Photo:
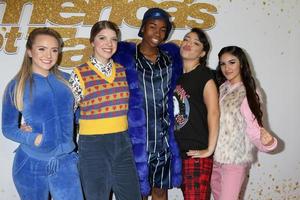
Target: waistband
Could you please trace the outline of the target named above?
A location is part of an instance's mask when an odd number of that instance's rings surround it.
[[[39,147],[34,147],[27,145],[20,145],[19,148],[20,148],[30,157],[34,158],[38,160],[48,161],[52,158],[54,157],[58,157],[62,155],[67,154],[71,152],[75,149],[75,145],[73,141],[67,143],[63,143],[59,145],[53,150],[49,152],[40,152],[35,149]]]

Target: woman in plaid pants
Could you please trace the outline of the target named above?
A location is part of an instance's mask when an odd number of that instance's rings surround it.
[[[183,76],[178,80],[174,95],[174,112],[176,121],[175,128],[176,130],[175,135],[182,155],[183,181],[182,187],[183,195],[185,200],[209,200],[210,196],[210,179],[213,165],[212,154],[215,148],[217,138],[219,121],[218,93],[213,74],[210,69],[206,66],[206,61],[210,46],[207,38],[205,34],[201,29],[193,28],[184,38],[180,49],[180,53],[183,60]]]

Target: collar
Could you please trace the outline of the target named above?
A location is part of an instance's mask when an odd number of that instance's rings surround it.
[[[223,88],[221,84],[222,89],[220,90],[220,94],[219,101],[221,102],[224,98],[225,96],[241,86],[243,86],[243,82],[241,82],[243,81],[232,84],[228,81],[227,81],[223,83]]]
[[[89,59],[92,64],[102,73],[107,77],[110,77],[112,74],[112,64],[113,62],[111,58],[107,64],[105,64],[101,63],[99,60],[97,60],[95,56],[90,56]]]
[[[136,48],[136,61],[139,57],[140,60],[142,58],[147,60],[147,61],[152,63],[151,61],[147,59],[144,55],[140,50],[140,44],[138,44]],[[158,62],[160,58],[162,53],[158,45],[157,49],[158,47],[158,54],[156,60],[156,62]]]

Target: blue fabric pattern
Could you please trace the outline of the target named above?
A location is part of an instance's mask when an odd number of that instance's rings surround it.
[[[133,151],[140,181],[140,186],[142,195],[145,196],[150,193],[150,187],[148,177],[148,163],[147,165],[148,153],[146,147],[146,130],[145,111],[143,108],[144,104],[142,96],[143,95],[141,89],[139,88],[138,77],[135,64],[136,44],[125,42],[119,42],[117,53],[113,56],[113,60],[126,68],[127,79],[130,92],[128,118],[129,127],[128,131],[133,147]],[[173,92],[170,92],[168,100],[168,112],[170,117],[169,136],[169,140],[170,150],[172,155],[171,166],[172,187],[180,187],[182,181],[181,170],[181,163],[180,152],[174,137],[174,126],[173,103]],[[160,46],[160,49],[166,53],[170,57],[172,64],[172,75],[170,87],[172,91],[175,89],[177,79],[179,78],[182,73],[182,62],[180,58],[179,50],[178,46],[172,43],[167,43]]]

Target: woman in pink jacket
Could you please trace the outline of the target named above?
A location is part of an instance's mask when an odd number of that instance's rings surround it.
[[[229,46],[221,49],[218,55],[219,59],[219,64],[217,68],[217,76],[220,82],[220,97],[219,101],[220,109],[220,118],[219,135],[214,155],[214,162],[211,183],[212,192],[215,200],[237,200],[248,169],[253,160],[253,151],[255,147],[264,152],[270,151],[276,148],[277,144],[277,140],[268,132],[263,128],[262,117],[263,114],[261,110],[260,100],[254,80],[252,76],[248,60],[243,50],[236,46]]]

